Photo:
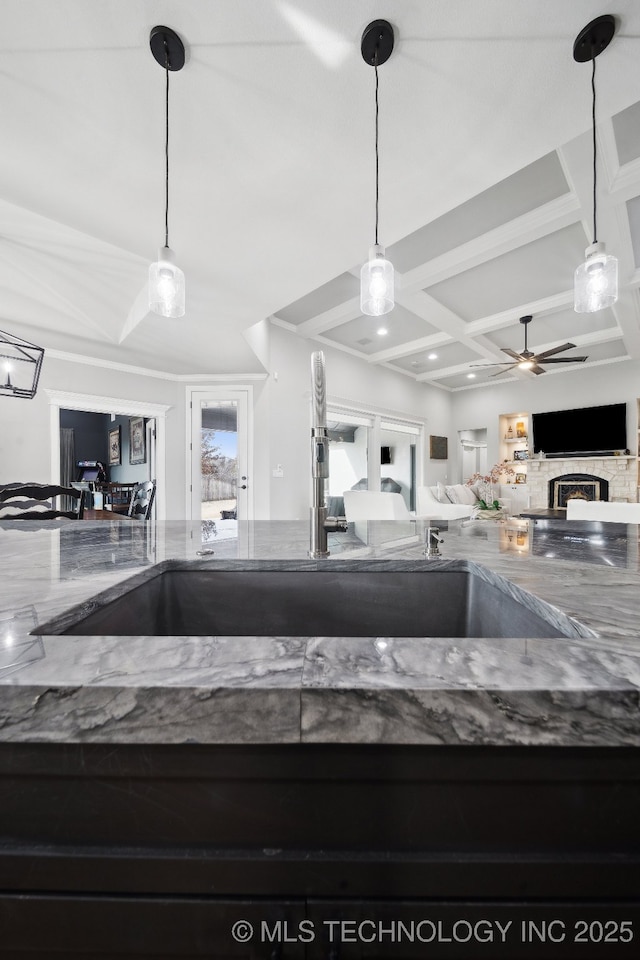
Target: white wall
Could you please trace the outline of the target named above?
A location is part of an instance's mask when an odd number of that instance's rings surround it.
[[[640,395],[640,361],[628,360],[611,364],[538,376],[518,383],[513,382],[452,393],[453,431],[487,428],[488,464],[497,463],[499,438],[498,418],[500,414],[521,411],[534,413],[623,402],[627,402],[627,444],[632,454],[637,453],[637,409],[636,400]],[[459,465],[451,464],[454,474]]]

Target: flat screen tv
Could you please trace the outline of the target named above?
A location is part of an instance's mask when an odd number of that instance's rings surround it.
[[[627,447],[626,424],[626,403],[619,403],[610,405],[564,410],[545,413],[532,414],[533,447],[535,453],[543,452],[548,456],[565,456],[608,454],[612,455],[616,451],[624,451]]]

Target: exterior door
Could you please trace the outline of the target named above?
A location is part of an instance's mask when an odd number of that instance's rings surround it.
[[[201,526],[203,542],[238,538],[239,524],[252,519],[252,497],[249,472],[249,389],[211,388],[205,392],[193,391],[191,398],[191,420],[192,424],[191,447],[191,490],[192,522]]]

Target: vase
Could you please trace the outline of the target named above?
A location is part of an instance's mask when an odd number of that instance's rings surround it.
[[[505,516],[505,512],[501,509],[481,509],[481,508],[475,511],[474,517],[475,519],[488,520],[502,520]]]

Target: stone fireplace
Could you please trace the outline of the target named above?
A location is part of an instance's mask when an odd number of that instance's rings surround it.
[[[623,502],[637,502],[637,458],[632,456],[604,457],[597,457],[532,459],[528,461],[527,473],[530,507],[544,509],[552,506],[562,498],[564,507],[571,496],[581,496],[585,498]]]
[[[565,508],[569,499],[578,498],[586,500],[608,501],[609,482],[605,479],[591,474],[572,473],[554,477],[548,481],[548,504],[550,508]]]

